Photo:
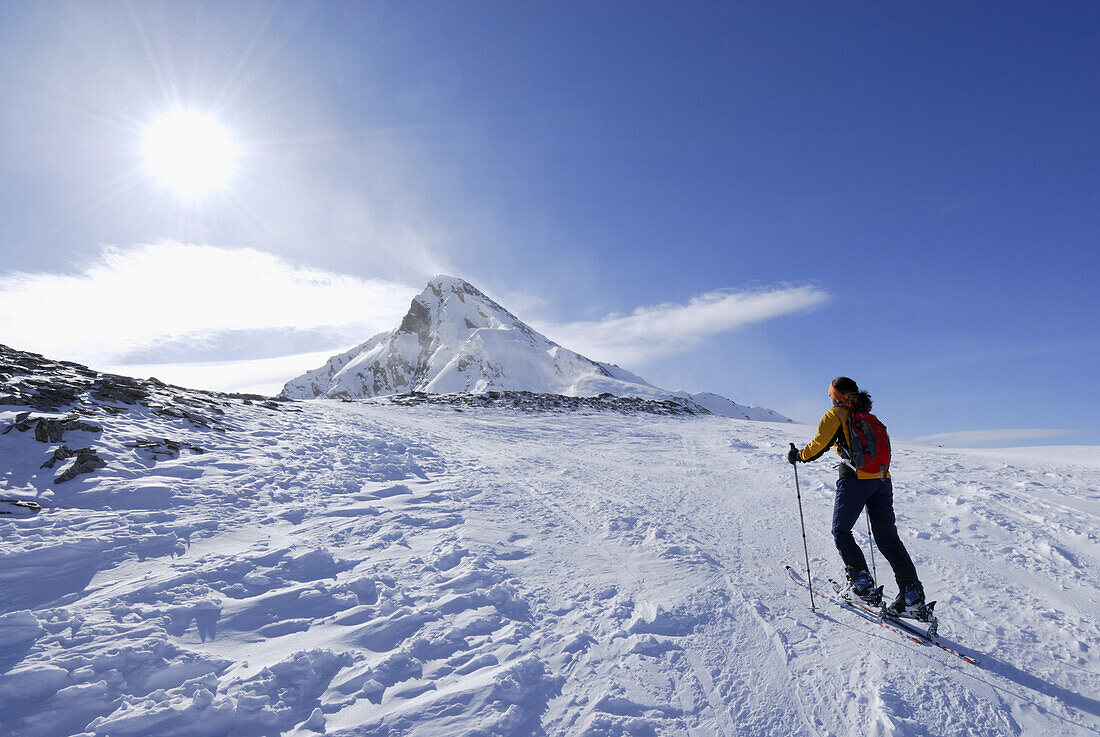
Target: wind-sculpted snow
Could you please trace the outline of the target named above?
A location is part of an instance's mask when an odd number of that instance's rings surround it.
[[[21,404],[0,405],[0,427],[28,412],[60,418],[82,406],[98,431],[65,429],[62,441],[35,441],[33,428],[0,435],[4,495],[38,499],[45,507],[36,517],[0,519],[0,734],[18,737],[165,735],[224,737],[325,734],[349,737],[455,735],[1078,735],[1100,730],[1100,470],[1064,464],[1023,462],[897,444],[894,472],[900,527],[940,615],[944,639],[981,662],[974,667],[825,605],[811,614],[805,591],[788,584],[782,564],[801,562],[802,548],[786,444],[810,436],[808,427],[565,403],[505,394],[465,402],[396,400],[263,403],[177,391],[207,423],[173,415],[170,395],[147,405],[92,400],[82,389],[48,410]],[[823,461],[800,468],[813,578],[840,573],[829,529],[834,471]],[[57,468],[39,468],[59,444],[78,437],[93,444],[108,465],[56,485]]]

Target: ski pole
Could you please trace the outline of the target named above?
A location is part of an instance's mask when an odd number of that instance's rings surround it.
[[[807,572],[807,582],[810,595],[811,611],[816,611],[812,587],[812,580],[808,555],[808,549],[800,492],[797,470],[797,464],[791,463],[794,469],[794,473],[796,486],[796,497],[798,501],[798,505],[800,517],[800,522],[803,541]],[[798,450],[793,441],[790,445],[792,450]]]
[[[877,571],[875,567],[874,546],[874,540],[872,534],[871,525],[869,515],[869,510],[865,510],[865,515],[867,523],[868,536],[871,555],[872,573],[876,586],[878,581],[877,576]]]

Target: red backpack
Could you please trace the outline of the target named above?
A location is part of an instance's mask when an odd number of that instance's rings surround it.
[[[885,478],[890,462],[891,451],[889,438],[885,425],[874,415],[868,412],[849,411],[847,421],[850,462],[858,471],[879,475]]]

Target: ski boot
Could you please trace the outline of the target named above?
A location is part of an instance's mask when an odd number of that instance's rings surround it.
[[[846,570],[848,585],[848,590],[870,606],[877,607],[881,605],[883,588],[875,586],[872,576],[866,569],[859,569],[849,566]]]
[[[926,603],[922,585],[918,582],[903,585],[894,601],[883,608],[883,614],[890,617],[912,619],[926,623],[934,620],[933,609],[935,602]]]

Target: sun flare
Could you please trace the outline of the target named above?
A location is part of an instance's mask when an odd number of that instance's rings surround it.
[[[183,200],[196,200],[225,187],[236,167],[237,149],[228,131],[212,115],[178,108],[155,119],[143,132],[141,150],[146,167],[155,180],[173,191]]]

